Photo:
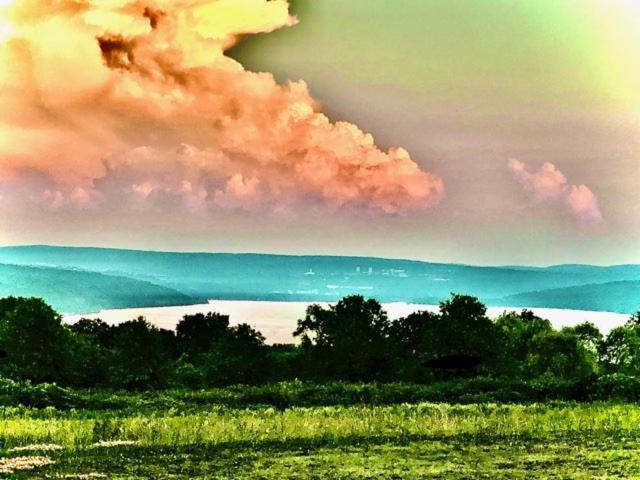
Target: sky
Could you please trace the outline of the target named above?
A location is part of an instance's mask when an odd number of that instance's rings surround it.
[[[0,243],[86,245],[167,250],[369,255],[479,264],[640,263],[640,4],[634,0],[402,0],[297,0],[292,6],[283,0],[0,0]]]

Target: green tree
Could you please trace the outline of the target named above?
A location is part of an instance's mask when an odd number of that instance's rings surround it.
[[[426,354],[433,352],[434,348],[434,333],[440,326],[440,318],[439,314],[427,311],[419,311],[410,314],[406,317],[401,318],[395,321],[390,325],[389,332],[390,337],[399,344],[399,352],[409,356],[422,358]]]
[[[307,378],[308,374],[307,361],[306,363],[304,353],[298,345],[292,344],[275,344],[269,346],[267,351],[269,371],[267,377],[268,381],[274,382],[285,381],[300,378]]]
[[[437,327],[435,331],[434,349],[437,356],[457,354],[479,356],[486,364],[490,364],[495,357],[497,350],[497,331],[493,323],[486,315],[486,306],[475,297],[466,295],[452,294],[451,298],[439,304],[440,315]]]
[[[529,378],[535,375],[530,368],[529,359],[533,346],[534,337],[553,332],[553,328],[550,322],[535,315],[532,311],[524,309],[520,312],[505,312],[495,320],[495,324],[498,331],[498,339],[500,346],[500,363],[498,369],[500,374],[520,378]]]
[[[208,314],[199,313],[191,315],[184,315],[182,319],[178,324],[176,330],[176,334],[180,351],[190,356],[208,352],[216,341],[222,338],[227,333],[229,326],[229,316],[213,312],[206,313]]]
[[[440,315],[429,311],[418,311],[410,314],[391,323],[389,330],[389,335],[392,351],[393,377],[398,379],[414,381],[426,381],[432,377],[432,372],[424,367],[423,362],[438,355],[436,332],[440,326]]]
[[[319,305],[311,305],[307,309],[305,318],[298,321],[298,326],[293,335],[302,338],[302,347],[308,351],[315,370],[321,376],[352,380],[370,380],[383,375],[388,365],[388,336],[390,324],[386,313],[376,300],[354,295],[343,298],[335,305],[325,308]]]
[[[165,386],[169,377],[171,360],[171,352],[166,351],[166,338],[162,331],[147,322],[144,317],[139,317],[133,320],[121,323],[113,328],[113,344],[111,374],[111,381],[116,385],[131,389],[155,388]]]
[[[102,320],[97,318],[92,319],[82,318],[75,323],[69,326],[70,330],[75,333],[83,335],[103,347],[111,347],[113,343],[113,334],[114,328]]]
[[[229,329],[214,342],[208,352],[200,357],[204,368],[208,385],[223,386],[233,384],[253,384],[265,382],[268,377],[269,363],[263,335],[247,324],[239,324]]]
[[[631,322],[626,325],[612,329],[606,337],[601,343],[598,350],[600,364],[604,371],[610,373],[621,373],[633,375],[640,375],[640,325],[636,325]]]
[[[632,314],[628,321],[627,322],[627,326],[631,327],[640,326],[640,311],[639,309],[636,313]]]
[[[64,378],[69,342],[69,333],[62,323],[61,316],[41,299],[37,298],[18,298],[11,297],[0,300],[0,349],[6,353],[6,357],[0,363],[0,370],[2,374],[14,378],[29,379],[35,381],[59,381]]]
[[[564,332],[571,333],[577,336],[584,347],[590,352],[596,355],[604,338],[599,329],[591,322],[584,322],[573,327],[566,327],[561,330]]]
[[[527,360],[527,367],[533,377],[549,377],[558,379],[573,380],[579,381],[587,378],[595,373],[595,358],[581,342],[578,336],[569,332],[552,331],[540,333],[534,336],[531,343],[531,351]]]

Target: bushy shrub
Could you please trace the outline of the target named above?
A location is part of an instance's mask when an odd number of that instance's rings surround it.
[[[624,374],[617,373],[608,375],[602,375],[591,385],[590,398],[594,400],[614,400],[634,402],[640,401],[640,377]]]
[[[180,388],[199,389],[204,387],[206,383],[205,376],[201,369],[197,368],[184,357],[182,357],[174,364],[169,381],[170,386],[174,388]]]
[[[64,409],[73,408],[79,405],[80,401],[78,394],[72,390],[48,383],[33,384],[29,381],[15,381],[4,378],[0,378],[0,405],[7,406],[20,406],[39,408],[52,407]]]

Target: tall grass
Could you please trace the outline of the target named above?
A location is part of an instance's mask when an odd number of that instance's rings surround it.
[[[210,412],[194,414],[174,414],[170,411],[135,415],[119,416],[102,412],[53,412],[48,416],[32,416],[29,410],[5,411],[0,420],[0,449],[33,444],[56,444],[69,448],[84,448],[101,441],[134,441],[143,446],[170,447],[192,445],[259,445],[271,443],[308,443],[328,445],[352,444],[356,442],[380,442],[393,438],[395,442],[422,438],[449,439],[457,437],[474,438],[479,441],[497,439],[589,438],[593,439],[640,438],[640,406],[603,404],[457,405],[423,403],[413,405],[294,408],[279,410],[272,408],[235,409],[215,406]]]
[[[60,387],[54,384],[33,384],[27,381],[18,382],[0,377],[0,409],[20,405],[27,407],[92,410],[125,410],[135,413],[145,410],[151,412],[173,409],[181,411],[201,412],[214,404],[240,408],[262,405],[269,405],[278,408],[323,406],[374,405],[378,406],[405,403],[445,403],[468,404],[511,402],[518,403],[547,402],[553,400],[578,401],[606,401],[633,402],[640,401],[640,377],[615,374],[602,376],[585,382],[570,382],[546,377],[528,381],[486,378],[460,379],[427,384],[400,383],[360,383],[332,382],[320,384],[312,382],[291,381],[254,386],[239,385],[205,390],[165,390],[138,392],[112,391],[102,389],[94,390],[79,390]]]

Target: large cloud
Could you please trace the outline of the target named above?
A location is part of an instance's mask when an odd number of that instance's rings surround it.
[[[370,136],[351,123],[329,121],[309,93],[304,81],[278,85],[271,74],[250,72],[223,53],[242,35],[268,32],[297,23],[283,0],[21,0],[11,6],[12,38],[0,46],[0,183],[5,195],[21,201],[21,196],[55,209],[138,208],[169,207],[186,211],[232,209],[266,212],[294,212],[302,208],[330,210],[353,209],[394,214],[423,209],[436,203],[443,197],[443,182],[437,176],[421,169],[401,147],[382,151]]]
[[[591,226],[602,224],[603,219],[595,194],[586,185],[569,185],[566,176],[550,162],[546,162],[536,171],[530,171],[523,162],[512,158],[508,163],[509,168],[528,194],[536,200],[541,202],[558,203],[564,204],[567,208],[582,225]]]

